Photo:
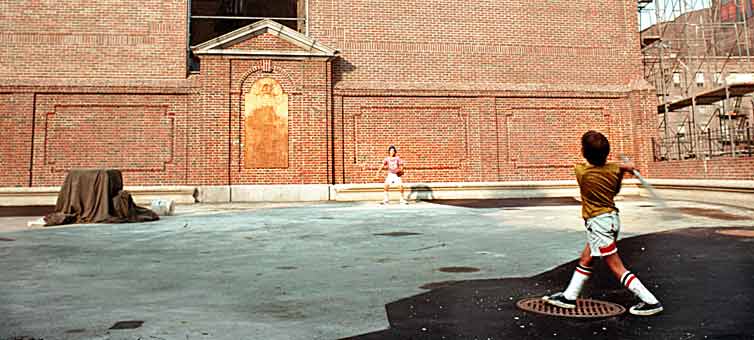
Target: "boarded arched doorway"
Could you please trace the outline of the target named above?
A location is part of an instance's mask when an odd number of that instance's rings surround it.
[[[245,168],[288,168],[288,96],[277,81],[271,78],[261,78],[254,83],[244,99],[244,122],[245,130],[244,163]]]

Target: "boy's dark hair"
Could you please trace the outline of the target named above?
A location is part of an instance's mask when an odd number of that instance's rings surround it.
[[[390,152],[390,150],[394,150],[397,154],[397,149],[394,145],[390,145],[388,149],[388,152]]]
[[[610,149],[609,141],[604,135],[594,130],[590,130],[583,135],[581,139],[583,156],[585,157],[590,164],[598,166],[605,165]]]

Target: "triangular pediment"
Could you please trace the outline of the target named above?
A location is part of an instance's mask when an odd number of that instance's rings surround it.
[[[296,57],[334,57],[339,51],[323,45],[301,33],[274,21],[265,19],[215,38],[191,48],[195,55],[217,54],[222,55],[279,56]]]

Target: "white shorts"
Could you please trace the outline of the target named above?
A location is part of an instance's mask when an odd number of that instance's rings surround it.
[[[607,256],[617,252],[617,247],[616,243],[621,226],[618,212],[614,211],[613,212],[602,214],[586,220],[587,236],[587,240],[592,256]]]
[[[401,178],[394,173],[390,172],[389,172],[385,179],[385,180],[384,184],[388,185],[395,184],[402,184],[402,182]]]

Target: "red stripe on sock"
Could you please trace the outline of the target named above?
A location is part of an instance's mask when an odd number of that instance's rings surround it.
[[[629,287],[630,287],[631,282],[636,278],[636,276],[632,274],[630,274],[630,276],[627,281],[626,284],[627,289]]]
[[[586,276],[590,276],[592,274],[589,272],[587,272],[583,270],[582,269],[577,267],[575,270],[579,273]]]

